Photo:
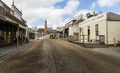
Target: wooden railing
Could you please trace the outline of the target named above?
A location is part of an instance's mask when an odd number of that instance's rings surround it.
[[[24,26],[26,26],[26,20],[25,22],[22,18],[21,20],[14,16],[14,11],[3,2],[0,0],[0,18],[4,18],[7,17],[16,22],[23,25]]]
[[[23,19],[22,21],[17,18],[11,13],[10,12],[5,10],[4,8],[0,6],[0,18],[2,18],[2,19],[6,17],[7,17],[18,23],[24,25],[22,26],[26,26],[26,23]]]

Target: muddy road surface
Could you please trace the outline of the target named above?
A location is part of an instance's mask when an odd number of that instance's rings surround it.
[[[10,57],[6,60],[4,62],[0,63],[0,73],[120,73],[120,58],[108,55],[102,54],[98,52],[95,52],[77,45],[60,40],[56,40],[44,39],[45,40],[40,40],[34,41],[34,43],[30,45],[26,48],[22,49],[14,55]]]

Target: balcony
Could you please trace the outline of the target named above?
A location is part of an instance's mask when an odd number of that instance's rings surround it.
[[[3,8],[1,5],[0,7],[0,19],[5,20],[6,17],[11,19],[11,20],[16,22],[24,26],[26,26],[26,22],[22,19],[23,20],[20,20],[13,15],[13,11],[11,10],[6,10],[6,8]]]

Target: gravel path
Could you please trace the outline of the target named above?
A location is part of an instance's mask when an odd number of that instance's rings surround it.
[[[77,45],[60,40],[53,40],[46,39],[42,40],[38,40],[33,43],[35,44],[32,44],[26,48],[25,48],[16,54],[12,56],[6,60],[1,64],[0,65],[0,73],[120,73],[120,58],[116,58],[116,57],[104,54],[98,53],[100,52],[95,52],[88,49],[83,48]]]
[[[56,41],[54,41],[53,46],[54,46],[53,51],[55,55],[55,59],[57,68],[58,69],[58,73],[120,73],[120,59],[117,59],[113,57],[106,55],[91,51],[87,49],[85,49],[76,45],[70,44],[72,43],[65,42],[58,40]],[[55,46],[56,45],[58,46]]]

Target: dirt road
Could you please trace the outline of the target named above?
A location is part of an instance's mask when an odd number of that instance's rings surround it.
[[[106,55],[86,49],[76,45],[60,40],[52,40],[47,39],[43,40],[38,40],[33,43],[35,44],[32,44],[28,47],[21,50],[16,54],[12,56],[6,60],[2,63],[0,65],[0,73],[120,73],[120,58],[116,58],[112,56]]]

